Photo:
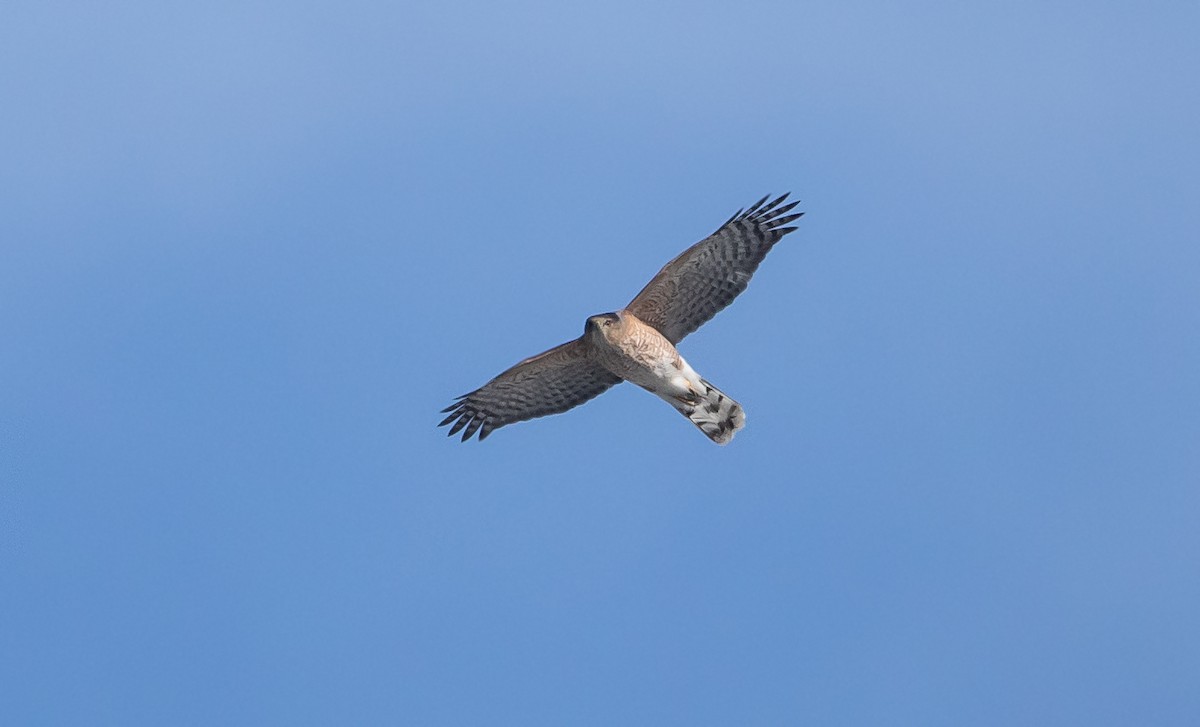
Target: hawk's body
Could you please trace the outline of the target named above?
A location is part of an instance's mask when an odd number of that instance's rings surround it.
[[[657,393],[668,391],[667,386],[675,386],[681,395],[687,389],[679,374],[685,364],[675,347],[656,330],[626,311],[590,317],[585,325],[584,341],[588,343],[591,357],[604,368],[625,380]]]
[[[643,322],[627,310],[588,318],[583,339],[589,344],[589,353],[604,369],[659,396],[691,420],[715,442],[725,444],[744,426],[745,418],[741,406],[701,378],[658,330]]]
[[[481,440],[498,426],[567,410],[594,397],[625,379],[667,400],[716,443],[725,445],[746,422],[741,406],[700,377],[677,351],[674,345],[730,303],[746,286],[755,269],[777,241],[796,228],[785,226],[803,214],[786,215],[797,203],[781,205],[787,194],[768,203],[765,197],[745,212],[739,211],[713,234],[669,262],[624,310],[588,318],[583,336],[520,363],[444,410],[451,413],[440,424],[452,424],[450,435],[464,429],[463,442],[479,430]]]

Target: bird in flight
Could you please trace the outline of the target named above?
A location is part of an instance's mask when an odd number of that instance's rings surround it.
[[[588,317],[582,336],[518,363],[442,411],[449,414],[438,426],[450,425],[450,437],[462,430],[463,443],[477,432],[482,441],[496,428],[534,418],[563,412],[594,398],[621,381],[629,381],[663,398],[717,444],[724,445],[745,425],[745,415],[740,405],[703,378],[681,357],[675,346],[743,292],[758,266],[779,239],[797,228],[788,226],[804,213],[788,214],[798,202],[785,203],[787,193],[769,202],[769,196],[734,215],[709,236],[670,261],[623,310]]]

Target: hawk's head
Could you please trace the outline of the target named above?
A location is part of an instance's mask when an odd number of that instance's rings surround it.
[[[597,334],[604,335],[607,329],[611,329],[615,326],[619,327],[621,322],[620,314],[618,312],[608,313],[595,315],[588,318],[585,324],[585,335],[592,334]]]

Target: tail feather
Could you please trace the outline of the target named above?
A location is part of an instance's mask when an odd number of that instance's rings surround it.
[[[694,401],[676,401],[675,406],[683,415],[687,417],[707,436],[716,443],[722,445],[727,444],[745,424],[745,415],[742,406],[705,380],[701,379],[702,390],[696,392]]]

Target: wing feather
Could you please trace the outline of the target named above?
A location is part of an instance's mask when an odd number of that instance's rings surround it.
[[[803,213],[788,214],[799,202],[784,203],[787,193],[769,202],[769,195],[745,210],[737,213],[711,235],[685,251],[667,264],[625,308],[656,329],[673,343],[677,343],[728,305],[746,288],[751,277],[765,256],[782,237],[797,228],[786,226],[801,217]]]
[[[478,431],[481,442],[495,429],[509,424],[565,411],[588,401],[622,380],[587,357],[587,345],[581,337],[518,363],[475,391],[461,396],[441,413],[450,413],[438,426],[452,424],[447,436],[463,431],[462,441],[466,441]]]

